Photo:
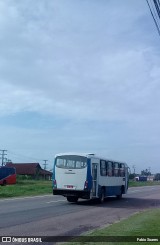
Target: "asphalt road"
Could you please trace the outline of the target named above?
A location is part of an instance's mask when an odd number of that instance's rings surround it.
[[[59,235],[62,236],[79,235],[84,232],[86,232],[99,227],[102,227],[115,222],[141,210],[152,208],[160,208],[160,186],[154,186],[150,187],[145,187],[131,188],[128,190],[128,194],[124,195],[122,199],[118,200],[114,197],[108,197],[102,205],[94,201],[87,201],[81,200],[76,204],[68,203],[64,197],[50,195],[35,197],[5,199],[0,199],[0,236],[55,236]]]

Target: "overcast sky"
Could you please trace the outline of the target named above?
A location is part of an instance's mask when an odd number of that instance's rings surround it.
[[[8,158],[15,162],[39,162],[42,166],[44,158],[48,160],[48,169],[52,169],[54,155],[61,152],[90,152],[110,158],[127,162],[133,171],[134,164],[137,172],[150,167],[152,173],[160,172],[160,112],[159,108],[160,102],[160,39],[154,23],[145,0],[40,0],[0,0],[0,149],[6,149]]]

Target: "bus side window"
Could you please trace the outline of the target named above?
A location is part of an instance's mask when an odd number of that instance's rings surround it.
[[[119,175],[119,163],[116,163],[115,161],[114,166],[114,176],[118,177]]]
[[[113,176],[113,165],[112,167],[113,163],[111,162],[107,162],[107,176]]]
[[[121,163],[120,166],[120,176],[123,177],[125,176],[125,167],[123,163]]]
[[[100,168],[101,176],[106,176],[106,162],[103,160],[101,160],[100,163]]]

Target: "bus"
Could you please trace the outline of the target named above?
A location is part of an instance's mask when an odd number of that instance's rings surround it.
[[[122,195],[127,193],[129,177],[128,167],[126,163],[112,160],[103,157],[99,157],[93,153],[88,154],[66,153],[64,154],[57,154],[55,157],[53,171],[53,195],[61,195],[67,198],[68,202],[77,202],[79,198],[88,199],[88,200],[98,198],[101,204],[107,196],[116,196],[118,199],[122,197]]]
[[[0,185],[8,185],[15,184],[16,182],[16,172],[15,168],[11,167],[7,167],[3,166],[5,167],[0,167]]]

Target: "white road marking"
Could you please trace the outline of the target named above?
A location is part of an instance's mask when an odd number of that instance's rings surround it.
[[[55,201],[52,201],[46,202],[47,204],[51,203],[60,202],[66,202],[66,200],[59,200]]]
[[[8,198],[0,199],[0,202],[9,201],[20,200],[29,199],[48,197],[52,197],[50,196],[54,197],[54,195],[50,194],[46,195],[32,196],[22,197]],[[128,191],[128,194],[136,192],[140,192],[144,189],[145,189],[149,188],[147,189],[152,190],[159,189],[160,186],[158,185],[154,187],[150,186],[136,187],[140,189],[138,190],[129,191],[133,188],[137,188],[135,187],[130,187]],[[51,201],[54,202],[58,202],[56,201]],[[64,201],[66,200],[61,200]]]
[[[129,191],[129,193],[128,194],[137,192],[141,192],[143,190],[135,190],[133,191]]]
[[[5,201],[9,201],[18,200],[29,199],[38,198],[45,197],[49,197],[54,196],[50,194],[50,195],[36,196],[35,196],[21,197],[11,198],[0,199],[0,202]]]

